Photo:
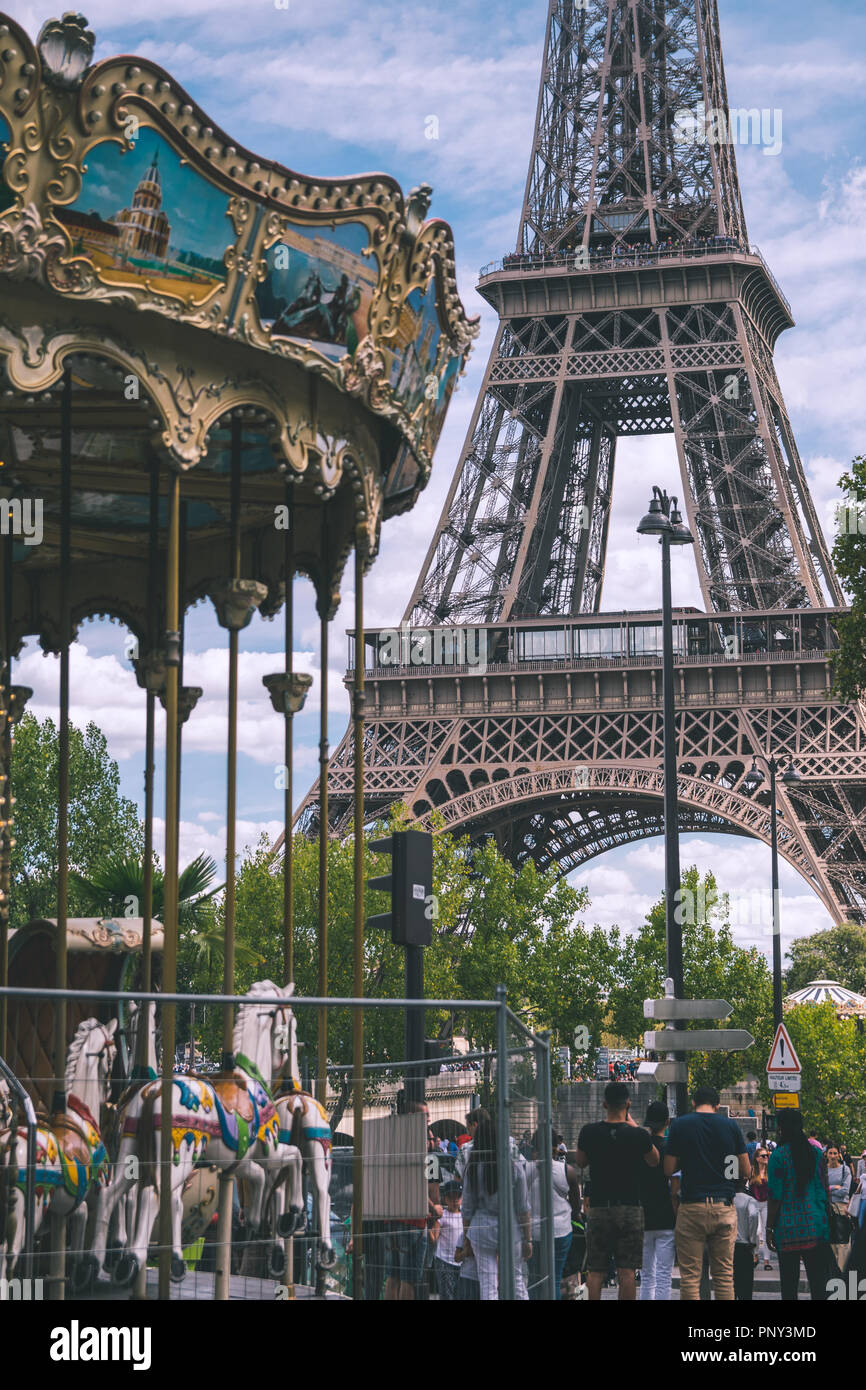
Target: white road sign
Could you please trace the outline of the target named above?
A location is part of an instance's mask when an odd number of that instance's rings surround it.
[[[799,1059],[784,1024],[780,1023],[777,1028],[766,1069],[768,1074],[800,1074],[802,1069]]]

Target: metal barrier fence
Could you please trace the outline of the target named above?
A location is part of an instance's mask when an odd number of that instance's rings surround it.
[[[333,1038],[351,1038],[351,1019],[359,1009],[366,1025],[379,1013],[418,1007],[417,1000],[301,998],[265,981],[243,996],[8,988],[0,990],[10,1001],[38,1001],[39,1033],[52,1038],[57,1001],[92,1004],[70,1036],[65,1077],[16,1076],[0,1058],[0,1215],[0,1293],[29,1279],[45,1298],[293,1299],[320,1298],[481,1300],[555,1297],[550,1050],[546,1035],[536,1035],[509,1009],[501,986],[495,1000],[424,1000],[424,1008],[464,1018],[478,1048],[425,1061],[366,1061],[360,1078],[344,1063],[301,1065],[298,1020],[307,1039],[316,1037],[325,1011]],[[169,1073],[161,1067],[161,1022],[165,1009],[192,1006],[199,1021],[235,1008],[233,1067],[220,1069],[186,1048]],[[161,1147],[163,1106],[171,1106],[169,1161]]]

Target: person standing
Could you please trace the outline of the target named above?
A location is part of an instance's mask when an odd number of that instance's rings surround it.
[[[853,1184],[852,1174],[840,1147],[831,1143],[826,1151],[827,1175],[830,1203],[833,1210],[840,1219],[840,1224],[849,1225],[845,1219]],[[844,1269],[849,1253],[850,1237],[845,1243],[831,1243],[831,1249],[840,1271]]]
[[[531,1258],[530,1215],[525,1162],[510,1161],[510,1173],[503,1175],[499,1174],[497,1160],[496,1129],[493,1119],[486,1113],[477,1126],[464,1180],[462,1209],[463,1239],[460,1249],[475,1258],[482,1302],[498,1299],[499,1188],[500,1180],[508,1183],[513,1204],[515,1295],[518,1300],[529,1300],[521,1266]]]
[[[590,1167],[591,1201],[586,1223],[588,1292],[590,1301],[600,1301],[603,1282],[613,1257],[616,1263],[620,1301],[634,1300],[636,1296],[636,1271],[642,1260],[644,1221],[640,1192],[642,1166],[655,1167],[659,1165],[659,1155],[647,1131],[639,1128],[629,1114],[630,1102],[629,1088],[625,1083],[613,1081],[606,1085],[604,1093],[605,1120],[584,1126],[580,1131],[575,1158],[579,1167]]]
[[[760,1146],[757,1136],[756,1131],[750,1129],[746,1134],[746,1141],[747,1139],[746,1149],[750,1162],[754,1165],[755,1154]]]
[[[444,1206],[440,1222],[440,1230],[433,1261],[436,1289],[441,1301],[456,1301],[458,1280],[460,1273],[460,1263],[455,1257],[457,1249],[462,1244],[461,1183],[451,1180],[441,1184],[440,1192]]]
[[[754,1270],[758,1260],[757,1245],[759,1238],[759,1216],[758,1203],[749,1191],[744,1179],[742,1188],[735,1194],[734,1201],[737,1223],[733,1268],[734,1296],[736,1301],[753,1301]]]
[[[770,1193],[767,1231],[771,1245],[778,1250],[782,1301],[797,1301],[801,1257],[804,1262],[812,1301],[826,1301],[830,1261],[829,1230],[829,1194],[826,1159],[804,1134],[801,1112],[785,1110],[778,1117],[779,1144],[770,1157],[768,1168]]]
[[[670,1127],[664,1167],[668,1177],[681,1171],[681,1194],[675,1229],[675,1241],[681,1281],[680,1300],[699,1300],[704,1249],[708,1251],[715,1301],[734,1301],[733,1264],[737,1226],[734,1196],[742,1179],[751,1177],[751,1167],[739,1126],[731,1119],[718,1115],[719,1094],[712,1086],[700,1086],[693,1095],[694,1111],[673,1121]]]
[[[669,1179],[665,1174],[663,1165],[666,1149],[664,1134],[670,1118],[667,1106],[662,1101],[654,1101],[648,1106],[644,1125],[650,1133],[653,1145],[659,1155],[659,1165],[655,1168],[645,1168],[641,1173],[641,1202],[644,1214],[643,1256],[641,1270],[640,1301],[670,1301],[671,1282],[675,1251],[674,1230],[680,1180],[676,1177]]]
[[[768,1173],[769,1151],[760,1146],[755,1155],[753,1173],[749,1188],[751,1194],[758,1204],[759,1226],[758,1251],[764,1262],[764,1271],[771,1271],[770,1252],[766,1242],[767,1216],[769,1193]]]
[[[567,1152],[562,1136],[554,1132],[552,1136],[552,1234],[554,1249],[554,1300],[560,1301],[562,1276],[572,1239],[572,1213],[574,1204],[580,1202],[580,1191],[577,1170],[567,1163]],[[543,1265],[544,1242],[542,1238],[540,1181],[541,1177],[540,1133],[537,1129],[530,1139],[531,1162],[526,1167],[528,1191],[532,1216],[531,1238],[533,1251],[528,1267],[529,1297],[531,1301],[541,1300],[546,1281]]]

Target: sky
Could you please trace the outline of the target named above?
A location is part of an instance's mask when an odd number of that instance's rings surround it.
[[[447,7],[408,0],[369,3],[250,0],[239,23],[237,0],[150,0],[142,7],[101,0],[85,6],[100,58],[124,51],[161,63],[235,141],[308,175],[344,176],[385,169],[408,190],[424,181],[434,186],[431,214],[448,219],[454,230],[460,291],[468,313],[481,315],[481,336],[451,406],[428,487],[412,513],[385,524],[379,557],[365,587],[368,625],[396,624],[436,523],[462,445],[495,330],[495,315],[474,290],[479,267],[514,248],[532,137],[546,18],[546,0],[452,1]],[[802,0],[718,0],[730,105],[781,111],[782,143],[776,157],[748,145],[736,151],[750,240],[760,247],[792,305],[797,326],[776,345],[777,369],[819,514],[829,536],[839,477],[866,438],[866,236],[866,168],[862,153],[866,14],[852,1],[814,5]],[[181,861],[203,850],[224,860],[227,640],[205,603],[188,614],[185,683],[203,686],[204,698],[184,729]],[[282,622],[256,618],[241,636],[238,843],[242,847],[281,830],[281,721],[271,710],[260,676],[280,668]],[[126,793],[140,802],[143,776],[143,699],[124,653],[127,633],[107,623],[83,624],[71,660],[72,718],[79,725],[92,718],[104,729]],[[680,492],[673,437],[619,441],[602,609],[640,608],[661,587],[656,548],[633,531],[647,504],[647,477]],[[634,931],[663,887],[663,842],[658,838],[607,853],[571,876],[592,897],[585,921]],[[709,869],[734,896],[735,939],[768,950],[769,848],[741,837],[683,836],[681,862]],[[321,675],[311,586],[297,581],[295,667],[314,674],[313,691],[295,725],[295,777],[300,795],[315,777]],[[782,941],[831,925],[825,910],[798,873],[781,861]],[[349,703],[342,682],[353,598],[347,571],[341,609],[333,626],[328,681],[332,749],[345,731]],[[29,646],[16,669],[16,681],[35,687],[34,713],[56,718],[57,664]],[[673,603],[702,606],[691,547],[674,554]],[[34,37],[50,10],[6,0],[8,10]]]

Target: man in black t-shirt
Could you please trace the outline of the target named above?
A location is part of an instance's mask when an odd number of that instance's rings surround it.
[[[591,1199],[586,1224],[588,1294],[591,1301],[600,1301],[602,1285],[612,1256],[617,1265],[620,1300],[635,1300],[635,1272],[642,1260],[644,1221],[641,1203],[641,1177],[644,1167],[657,1167],[660,1158],[647,1131],[639,1128],[629,1114],[630,1103],[629,1088],[624,1082],[607,1083],[604,1093],[605,1120],[584,1126],[579,1133],[576,1160],[579,1167],[590,1167]]]

